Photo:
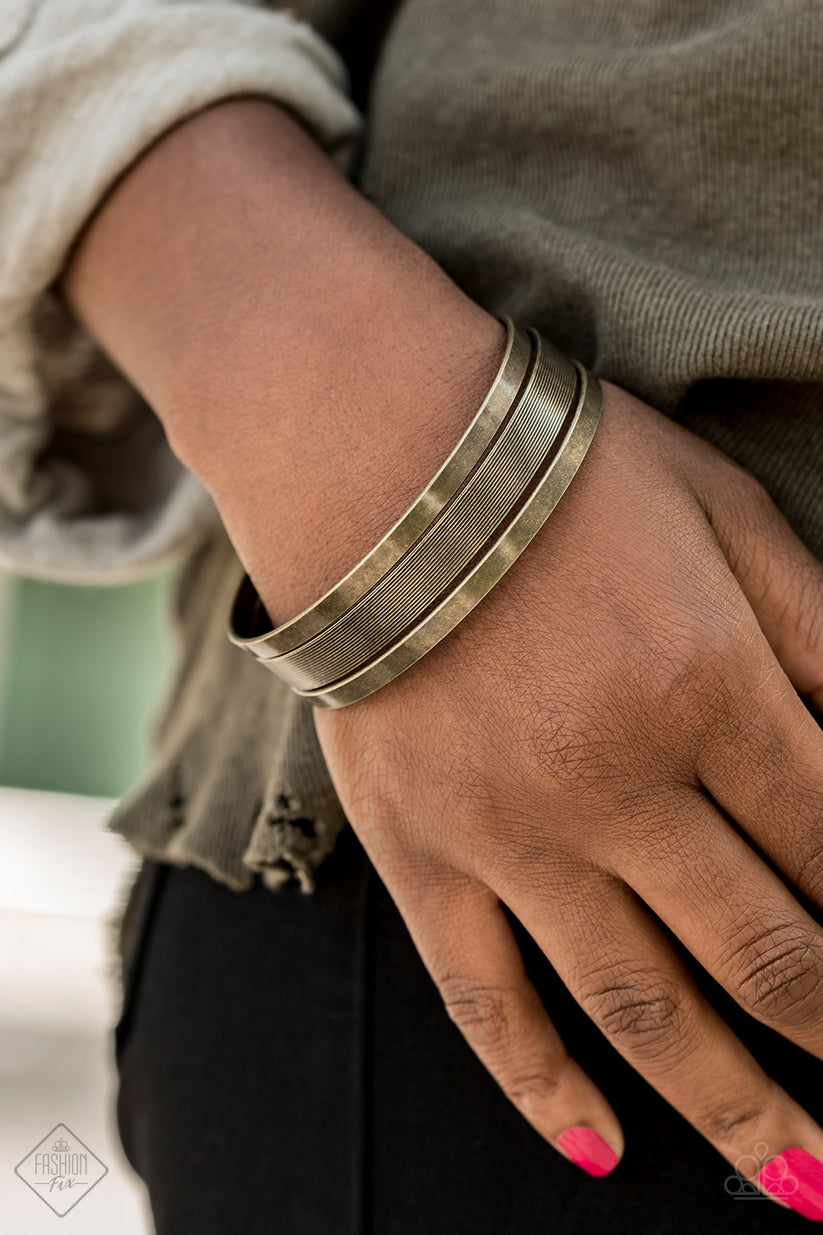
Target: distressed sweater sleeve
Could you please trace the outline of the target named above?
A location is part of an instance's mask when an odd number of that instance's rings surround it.
[[[37,577],[83,583],[121,582],[137,579],[181,558],[218,520],[206,491],[172,454],[157,416],[65,307],[53,288],[75,238],[113,183],[164,131],[204,107],[234,95],[268,96],[297,114],[344,172],[349,169],[362,121],[349,96],[346,71],[336,51],[314,28],[288,11],[240,0],[7,0],[0,15],[0,364],[0,566]]]

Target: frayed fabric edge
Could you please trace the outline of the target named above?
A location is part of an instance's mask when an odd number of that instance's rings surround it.
[[[311,894],[316,888],[315,877],[318,867],[333,850],[336,840],[346,821],[340,809],[318,812],[306,807],[300,797],[280,787],[260,808],[247,848],[241,858],[244,866],[257,873],[268,890],[277,890],[295,880],[303,893]]]

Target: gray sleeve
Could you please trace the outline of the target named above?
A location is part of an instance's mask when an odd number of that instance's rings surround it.
[[[73,242],[111,185],[150,144],[183,118],[220,99],[245,94],[263,95],[292,108],[344,172],[349,170],[363,122],[350,97],[346,68],[332,45],[313,26],[290,11],[239,0],[4,0],[0,17],[0,399],[0,566],[37,577],[90,583],[134,580],[176,560],[214,524],[217,515],[203,487],[172,455],[157,417],[77,322],[52,289]]]

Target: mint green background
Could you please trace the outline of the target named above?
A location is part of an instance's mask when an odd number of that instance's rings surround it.
[[[169,575],[163,574],[144,582],[114,587],[73,587],[12,577],[3,579],[5,646],[0,655],[0,784],[116,797],[137,780],[147,764],[149,731],[171,669],[174,648],[167,616]]]

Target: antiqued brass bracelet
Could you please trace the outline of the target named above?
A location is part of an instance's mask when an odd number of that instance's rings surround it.
[[[362,665],[377,658],[449,592],[500,527],[552,447],[575,396],[577,377],[574,367],[556,354],[549,360],[537,338],[528,382],[485,454],[443,511],[402,558],[366,595],[318,635],[277,660],[276,672],[297,691],[312,690],[345,677]]]
[[[426,524],[417,514],[416,533],[400,553],[387,553],[388,563],[369,586],[359,585],[351,590],[349,604],[343,604],[345,586],[372,557],[367,558],[326,596],[338,596],[322,623],[315,617],[302,626],[303,640],[277,638],[291,623],[274,631],[252,583],[246,575],[236,595],[229,627],[229,639],[252,652],[297,692],[321,707],[342,707],[363,698],[395,678],[439,642],[487,593],[522,552],[559,501],[581,463],[597,428],[601,403],[599,383],[578,364],[567,360],[534,331],[530,331],[531,353],[522,381],[470,466],[448,480],[451,491]],[[428,494],[476,425],[476,419],[423,496]],[[507,356],[514,352],[523,332],[510,330]],[[420,506],[418,500],[380,545]],[[494,386],[477,416],[493,401]],[[316,605],[294,622],[315,612]]]

